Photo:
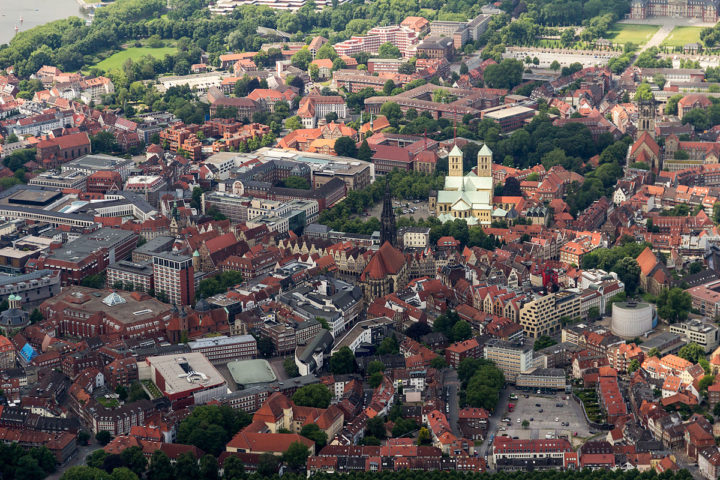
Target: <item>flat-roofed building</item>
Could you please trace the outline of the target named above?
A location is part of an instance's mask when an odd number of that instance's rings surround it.
[[[719,335],[717,326],[694,319],[681,323],[670,325],[670,332],[680,335],[686,338],[689,343],[695,343],[701,346],[708,353],[715,349],[718,345]]]
[[[290,306],[296,313],[308,319],[314,319],[321,318],[327,321],[332,335],[336,338],[349,328],[359,316],[364,304],[362,290],[357,286],[329,277],[322,277],[315,281],[308,282],[277,297],[278,301]]]
[[[47,320],[57,325],[58,334],[82,338],[103,337],[109,340],[116,339],[137,338],[135,339],[158,338],[164,334],[166,324],[169,320],[172,307],[140,292],[110,291],[76,286],[65,289],[59,294],[44,301],[39,308]]]
[[[76,189],[85,192],[87,175],[81,172],[75,171],[70,171],[58,173],[54,171],[47,171],[39,174],[30,180],[27,184],[32,185],[63,189]]]
[[[484,345],[484,358],[495,362],[496,366],[502,371],[507,381],[514,383],[518,375],[529,370],[534,367],[533,362],[533,350],[531,345],[519,342],[512,343],[497,339],[491,339]]]
[[[146,199],[151,205],[158,205],[158,197],[161,191],[162,191],[167,187],[167,183],[163,177],[155,175],[156,176],[148,176],[142,175],[140,176],[132,176],[127,179],[124,188],[126,190],[144,195]]]
[[[692,307],[699,310],[700,314],[713,318],[720,314],[720,280],[719,280],[690,288],[687,291],[690,295],[692,299]]]
[[[525,469],[524,461],[529,462],[527,466],[534,468],[563,468],[566,454],[573,453],[572,447],[567,439],[515,439],[504,436],[496,436],[493,442],[489,462],[494,468],[503,469]]]
[[[542,335],[549,335],[559,332],[560,328],[560,319],[564,317],[571,319],[575,319],[580,317],[581,305],[581,295],[567,290],[538,297],[524,304],[520,309],[519,322],[527,336],[536,338]]]
[[[564,370],[560,368],[535,368],[529,371],[519,374],[516,381],[516,386],[522,388],[548,390],[564,390],[566,387],[566,375]]]
[[[251,335],[239,335],[237,336],[224,336],[205,338],[193,341],[188,344],[190,348],[193,352],[201,352],[212,364],[224,364],[231,360],[239,360],[252,359],[256,357],[258,353],[256,339]]]
[[[195,294],[194,268],[192,258],[193,257],[175,252],[160,252],[153,255],[152,261],[153,265],[155,291],[159,294],[161,293],[165,295],[169,303],[176,305],[189,305],[194,302]]]
[[[227,383],[225,379],[202,353],[192,352],[179,355],[168,355],[147,357],[145,362],[148,369],[143,368],[140,373],[140,379],[148,378],[153,381],[158,388],[172,403],[174,408],[178,409],[191,405],[201,405],[215,399],[220,399],[227,391]]]
[[[175,241],[175,237],[161,235],[149,240],[144,244],[132,251],[132,261],[138,263],[145,261],[152,261],[152,256],[157,253],[170,251]]]
[[[20,296],[22,303],[41,301],[54,296],[60,293],[60,277],[59,272],[53,270],[43,269],[20,275],[0,275],[0,301],[7,300],[10,295]]]
[[[53,242],[53,240],[45,237],[31,236],[27,236],[14,241],[12,245],[0,248],[0,271],[15,274],[23,273],[25,265],[29,259],[36,258],[48,250]]]
[[[481,114],[483,119],[487,118],[496,122],[500,127],[503,133],[516,130],[522,127],[526,121],[534,117],[537,111],[525,106],[517,105],[515,106],[503,106],[482,111]]]
[[[111,228],[102,228],[94,232],[83,235],[46,255],[43,255],[27,264],[27,269],[48,269],[60,271],[62,285],[79,284],[85,277],[99,273],[105,270],[109,264],[127,258],[135,247],[139,236],[130,231]]]
[[[139,262],[134,262],[126,260],[122,260],[113,264],[109,265],[106,272],[107,276],[107,285],[113,288],[129,290],[130,291],[137,291],[148,292],[153,289],[154,284],[153,279],[153,268],[151,263],[147,261]]]
[[[90,154],[73,160],[62,165],[61,170],[63,173],[68,172],[79,172],[89,176],[96,172],[105,171],[115,171],[119,173],[123,181],[129,176],[130,169],[134,167],[134,161],[103,154]]]

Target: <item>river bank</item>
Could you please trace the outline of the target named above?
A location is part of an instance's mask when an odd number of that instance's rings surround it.
[[[0,2],[0,44],[9,43],[15,35],[16,27],[18,32],[22,32],[43,24],[72,16],[84,17],[80,7],[84,0],[24,0],[20,2]]]

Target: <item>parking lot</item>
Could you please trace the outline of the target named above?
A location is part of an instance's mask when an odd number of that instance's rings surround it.
[[[565,394],[558,394],[540,395],[517,392],[518,400],[509,400],[516,405],[514,411],[506,413],[503,418],[511,421],[500,421],[496,435],[506,435],[523,439],[539,439],[565,437],[570,438],[586,438],[597,432],[591,432],[579,405]],[[529,422],[528,428],[523,428],[522,423],[524,419]]]
[[[403,216],[412,217],[416,220],[429,218],[431,215],[428,208],[428,204],[427,200],[420,200],[416,202],[415,200],[393,200],[393,207],[396,211],[400,208],[401,212],[395,216],[399,217]],[[379,202],[368,210],[368,215],[363,217],[366,219],[370,217],[380,218],[382,212],[383,202]],[[433,212],[432,216],[436,215]]]
[[[539,61],[539,65],[530,67],[537,68],[549,68],[553,61],[557,60],[561,66],[567,66],[573,63],[579,63],[586,67],[598,65],[605,65],[612,58],[619,55],[619,52],[605,51],[580,51],[565,49],[533,48],[526,47],[508,47],[502,58],[513,58],[522,61],[527,57],[533,58],[537,57]]]

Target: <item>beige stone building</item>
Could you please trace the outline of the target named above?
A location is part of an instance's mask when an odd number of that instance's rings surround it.
[[[436,196],[429,200],[430,209],[435,211],[439,219],[444,222],[460,218],[466,220],[469,225],[482,225],[489,226],[491,223],[493,187],[492,172],[492,151],[485,144],[478,153],[477,162],[477,174],[472,172],[467,175],[463,175],[463,153],[455,144],[448,157],[448,165],[449,175],[445,177],[445,182],[443,190],[438,191]]]

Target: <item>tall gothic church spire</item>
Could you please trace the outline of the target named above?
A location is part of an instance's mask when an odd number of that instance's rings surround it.
[[[381,224],[380,241],[381,247],[387,240],[392,246],[396,246],[397,240],[396,222],[394,212],[392,205],[392,200],[389,183],[389,179],[386,175],[386,180],[385,191],[383,201],[383,207],[381,215]]]

